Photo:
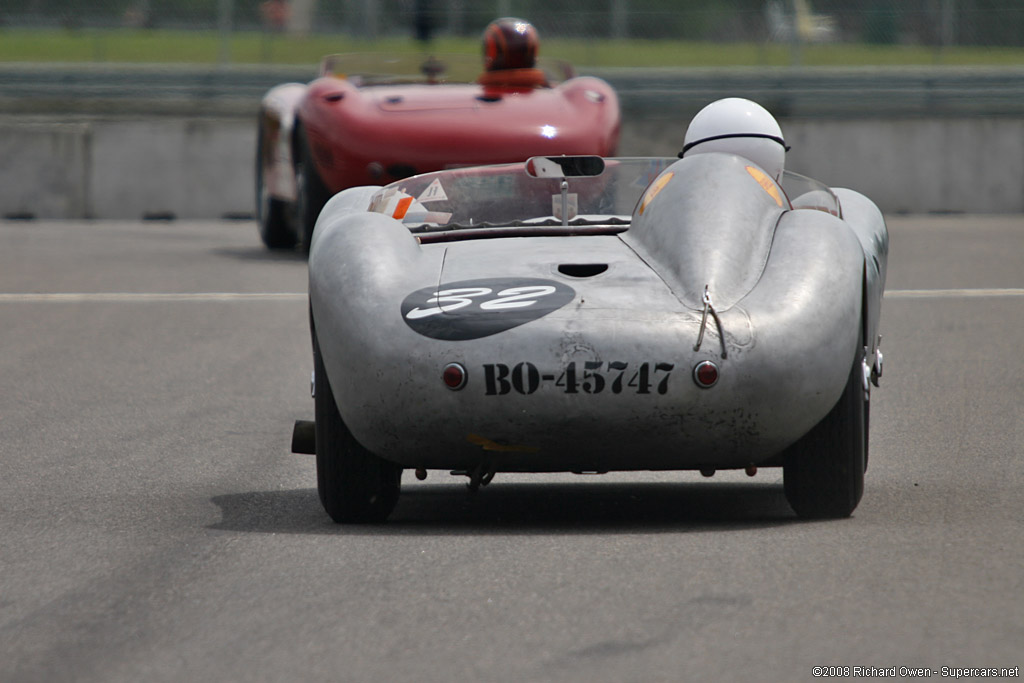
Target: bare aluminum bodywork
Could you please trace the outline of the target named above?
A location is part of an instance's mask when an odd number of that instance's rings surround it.
[[[366,209],[382,195],[379,187],[355,188],[335,195],[319,217],[309,258],[311,314],[340,415],[358,441],[371,452],[407,467],[512,471],[583,471],[739,468],[766,463],[816,425],[837,402],[863,346],[871,363],[877,351],[879,310],[885,282],[888,237],[882,215],[868,199],[850,190],[835,190],[836,210],[792,209],[801,201],[778,192],[778,185],[738,156],[706,154],[661,164],[662,170],[637,201],[628,227],[574,235],[498,237],[430,242],[388,214]],[[721,372],[713,388],[701,388],[692,379],[694,367],[709,359]],[[442,380],[442,370],[453,362],[466,369],[465,386],[453,391]]]

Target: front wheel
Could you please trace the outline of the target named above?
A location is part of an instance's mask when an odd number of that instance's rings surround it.
[[[859,503],[863,493],[867,446],[867,406],[864,387],[863,358],[860,353],[855,360],[842,395],[829,414],[806,435],[784,453],[784,491],[789,504],[800,517],[815,519],[842,518],[850,516]]]
[[[262,115],[258,125],[255,186],[257,222],[261,238],[268,249],[287,249],[295,246],[296,238],[289,224],[286,202],[282,200],[272,197],[266,179],[266,166],[272,162],[273,151],[269,148],[265,127]]]
[[[301,250],[308,254],[317,218],[326,203],[330,199],[331,194],[317,170],[313,157],[309,140],[304,128],[300,127],[297,132],[297,154],[295,163],[296,197],[294,208],[294,222],[299,232]]]
[[[313,338],[315,390],[315,433],[318,493],[323,507],[336,523],[363,523],[384,521],[396,506],[400,490],[401,467],[372,454],[358,443],[341,418],[324,366],[317,337],[314,330]]]

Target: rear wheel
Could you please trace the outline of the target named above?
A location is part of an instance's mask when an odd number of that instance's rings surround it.
[[[846,386],[839,400],[827,416],[799,441],[784,453],[784,488],[787,499],[794,511],[802,518],[847,518],[858,505],[863,493],[867,446],[867,403],[865,395],[862,354],[858,353],[850,372]]]
[[[296,188],[297,195],[294,207],[295,215],[295,224],[299,232],[302,251],[308,253],[316,221],[322,209],[331,195],[319,174],[313,159],[309,140],[304,128],[298,127],[295,166]]]
[[[318,492],[321,503],[331,518],[338,523],[363,523],[384,521],[396,505],[400,491],[401,467],[372,454],[358,443],[341,418],[324,366],[315,332],[313,336],[315,384],[315,432]]]
[[[286,203],[271,196],[265,177],[266,167],[272,157],[272,150],[268,149],[263,117],[261,116],[258,126],[255,187],[257,220],[261,238],[268,249],[287,249],[295,246],[296,238],[289,224]]]

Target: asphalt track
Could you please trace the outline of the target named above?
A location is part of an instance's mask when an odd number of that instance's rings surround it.
[[[1024,217],[891,218],[892,251],[883,322],[886,373],[872,400],[871,458],[864,499],[850,520],[799,522],[784,503],[779,471],[719,475],[709,480],[687,473],[579,477],[501,476],[471,499],[462,480],[435,473],[423,484],[406,475],[404,495],[388,525],[336,527],[318,506],[313,458],[288,453],[291,421],[312,416],[304,260],[263,251],[252,223],[0,222],[0,681],[574,681],[813,680],[814,667],[928,668],[940,679],[943,667],[1020,667],[1024,657]]]

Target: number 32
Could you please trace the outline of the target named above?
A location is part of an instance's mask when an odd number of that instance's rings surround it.
[[[458,288],[437,291],[426,303],[429,307],[412,309],[405,315],[409,319],[419,319],[438,314],[457,310],[473,304],[476,299],[482,299],[492,294],[492,289],[484,287]],[[491,298],[481,301],[478,308],[485,311],[498,311],[523,308],[536,304],[540,298],[555,293],[556,288],[552,286],[520,286],[502,290]]]

